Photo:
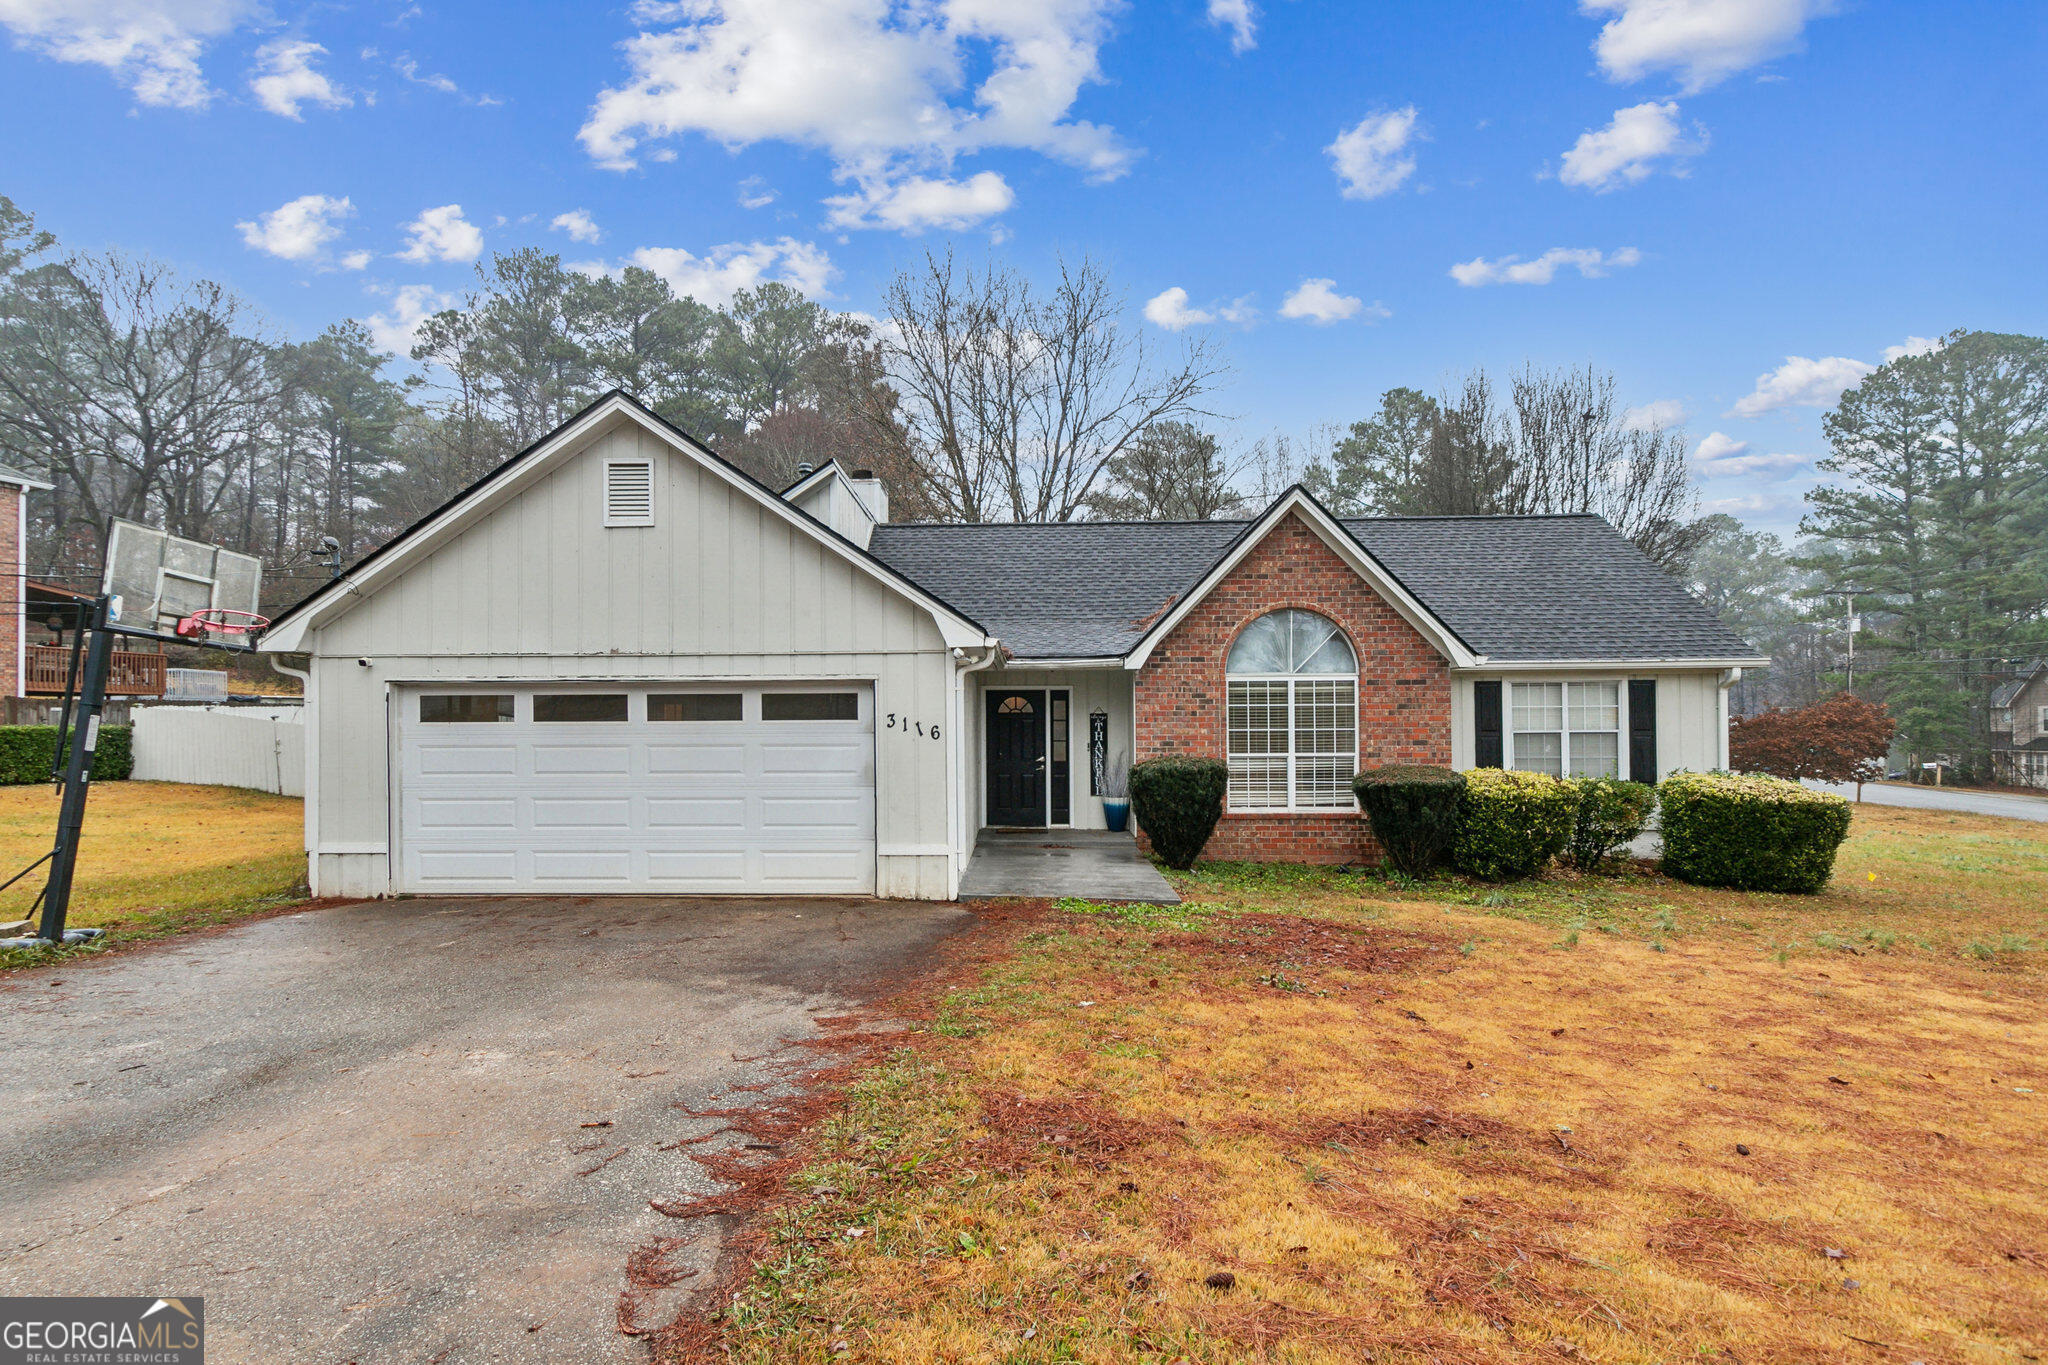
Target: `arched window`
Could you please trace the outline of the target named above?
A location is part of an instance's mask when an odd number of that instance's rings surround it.
[[[1308,610],[1283,609],[1256,619],[1239,634],[1226,660],[1229,803],[1233,810],[1354,809],[1351,782],[1357,771],[1357,660],[1349,642],[1332,622]]]

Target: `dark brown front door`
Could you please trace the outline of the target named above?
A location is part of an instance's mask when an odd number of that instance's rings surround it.
[[[1046,824],[1046,692],[1042,690],[992,691],[987,694],[987,823],[999,826],[1042,826]]]

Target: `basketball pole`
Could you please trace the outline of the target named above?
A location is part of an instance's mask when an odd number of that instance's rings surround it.
[[[78,714],[70,732],[70,749],[64,773],[61,803],[50,874],[46,885],[39,938],[51,945],[85,941],[103,934],[99,929],[66,930],[66,923],[91,774],[106,698],[114,634],[109,625],[109,599],[104,594],[95,600],[77,702]]]

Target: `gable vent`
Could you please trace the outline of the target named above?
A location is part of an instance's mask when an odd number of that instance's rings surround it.
[[[610,460],[604,464],[604,525],[608,527],[652,526],[654,522],[653,464],[646,460]]]

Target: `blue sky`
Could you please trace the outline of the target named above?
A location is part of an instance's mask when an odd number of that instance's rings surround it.
[[[1238,440],[1352,421],[1392,384],[1435,388],[1466,367],[1593,363],[1615,370],[1629,404],[1684,424],[1698,449],[1707,505],[1781,532],[1793,528],[1832,396],[1888,354],[1959,326],[2040,333],[2046,324],[2048,9],[2036,3],[1785,0],[1516,0],[1512,3],[1314,3],[1310,0],[651,0],[611,7],[519,3],[318,5],[256,0],[0,0],[0,187],[73,247],[141,250],[235,286],[284,334],[302,338],[342,315],[370,318],[387,338],[469,281],[476,253],[542,243],[575,262],[643,261],[708,299],[758,278],[789,279],[843,308],[872,311],[891,272],[948,243],[1045,275],[1060,252],[1101,257],[1129,293],[1133,318],[1162,347],[1211,334],[1234,368],[1217,402]]]

